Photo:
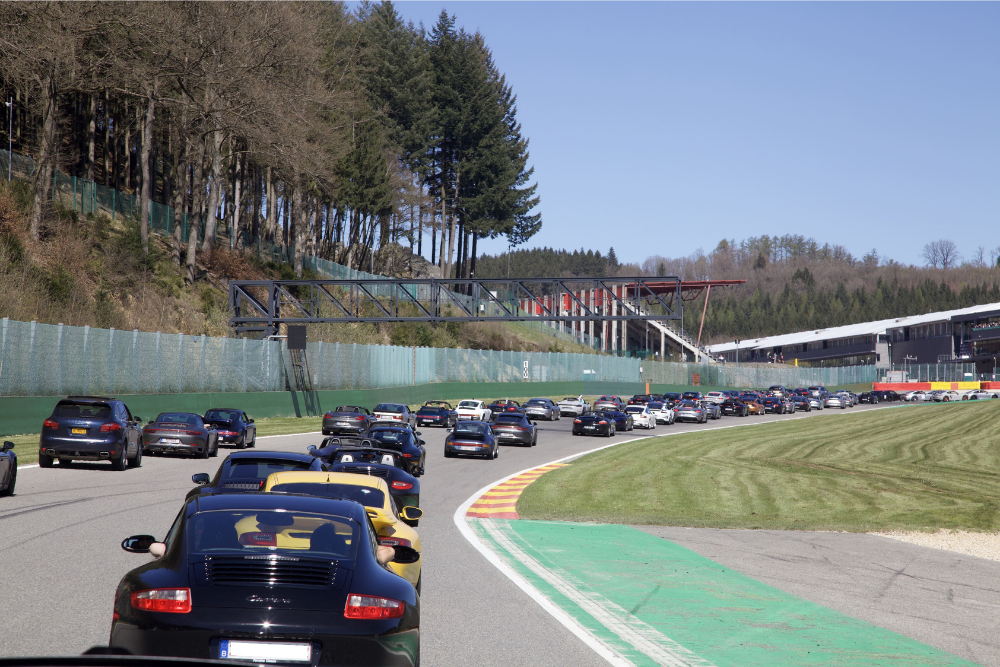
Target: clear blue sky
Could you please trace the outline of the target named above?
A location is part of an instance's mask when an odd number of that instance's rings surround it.
[[[980,244],[990,250],[1000,243],[1000,3],[900,3],[400,2],[396,7],[404,18],[431,27],[444,7],[466,31],[481,31],[518,96],[519,117],[530,144],[545,225],[526,246],[615,248],[621,260],[639,261],[652,254],[675,257],[713,249],[720,239],[796,233],[845,246],[858,257],[871,249],[905,263],[918,263],[925,242],[950,237],[967,258]],[[499,241],[478,246],[491,254],[507,247]]]

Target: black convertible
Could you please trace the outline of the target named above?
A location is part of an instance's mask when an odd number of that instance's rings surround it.
[[[185,504],[162,543],[148,534],[125,538],[121,548],[134,553],[150,553],[157,559],[128,572],[117,586],[109,646],[124,649],[136,655],[182,657],[308,666],[379,665],[412,667],[419,664],[419,599],[413,585],[387,568],[389,561],[408,562],[415,551],[382,546],[364,507],[357,502],[288,494],[252,494],[196,496]]]
[[[206,411],[203,420],[217,430],[219,444],[233,444],[239,449],[255,447],[256,442],[256,427],[253,419],[248,416],[243,410],[232,408],[219,408]]]
[[[376,446],[398,451],[406,461],[408,472],[417,477],[423,475],[426,457],[426,451],[423,440],[419,438],[420,432],[415,432],[407,427],[379,426],[372,429],[368,435],[372,442]]]
[[[340,406],[324,414],[322,425],[322,434],[327,435],[347,434],[352,435],[365,435],[375,419],[369,410],[360,406]]]
[[[577,417],[574,421],[572,433],[575,435],[601,435],[607,437],[615,436],[617,429],[616,419],[613,415],[601,410],[600,411],[592,412]]]
[[[325,439],[323,448],[309,447],[309,452],[323,461],[330,472],[346,472],[376,476],[385,479],[397,510],[401,510],[405,506],[419,507],[420,483],[418,479],[409,473],[407,461],[398,450],[374,447],[364,444],[343,444],[337,437]],[[418,526],[418,520],[403,520],[413,527]]]
[[[416,414],[416,426],[435,425],[445,427],[450,427],[457,423],[458,417],[457,411],[447,401],[427,401],[423,406],[419,408]]]

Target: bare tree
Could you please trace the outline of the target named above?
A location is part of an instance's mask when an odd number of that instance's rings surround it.
[[[943,239],[926,244],[922,254],[929,267],[936,268],[949,269],[955,267],[961,259],[955,243],[949,240]]]

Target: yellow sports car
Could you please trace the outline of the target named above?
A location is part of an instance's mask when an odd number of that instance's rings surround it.
[[[305,494],[322,497],[354,500],[365,507],[379,537],[380,545],[395,548],[396,556],[388,565],[394,572],[409,581],[420,591],[421,579],[421,545],[418,532],[402,521],[419,519],[423,512],[418,508],[408,506],[397,512],[386,482],[383,478],[349,473],[306,471],[287,471],[270,474],[265,481],[264,491]]]

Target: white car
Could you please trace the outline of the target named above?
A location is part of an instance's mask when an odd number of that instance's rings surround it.
[[[962,400],[982,400],[1000,397],[1000,390],[993,389],[992,391],[980,389],[967,392],[962,398]]]
[[[490,421],[492,412],[482,400],[463,400],[459,402],[456,410],[459,420]]]
[[[648,429],[655,429],[656,423],[656,416],[649,410],[648,405],[632,405],[626,407],[625,412],[633,418],[633,428],[642,427]]]
[[[941,390],[938,392],[933,392],[933,400],[936,402],[948,402],[961,400],[961,396],[958,391],[950,390]]]
[[[909,391],[902,396],[902,400],[908,402],[925,402],[931,399],[928,393],[922,390]]]
[[[705,396],[703,400],[711,402],[720,405],[729,397],[721,391],[709,391]]]
[[[579,416],[584,414],[589,411],[589,406],[582,396],[575,397],[567,397],[557,403],[561,415],[566,416]]]
[[[651,409],[657,424],[663,424],[670,425],[674,423],[676,418],[674,410],[670,407],[668,403],[664,402],[662,403],[654,403]]]

